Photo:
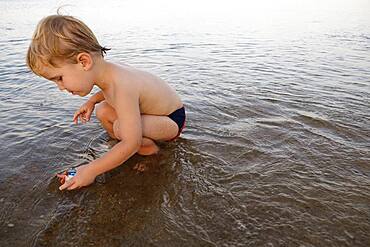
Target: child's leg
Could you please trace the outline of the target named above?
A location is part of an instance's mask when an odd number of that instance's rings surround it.
[[[150,155],[156,153],[159,149],[154,141],[159,140],[163,141],[170,140],[177,135],[178,131],[178,125],[167,116],[141,115],[142,123],[142,130],[143,134],[142,145],[138,152],[139,154],[144,155]],[[118,139],[114,133],[119,129],[119,124],[116,120],[117,116],[114,109],[110,105],[105,102],[101,102],[97,107],[96,112],[97,117],[112,138]]]
[[[157,153],[159,151],[159,147],[156,145],[154,141],[148,138],[144,137],[142,139],[142,143],[140,149],[138,150],[138,154],[143,155],[151,155]]]
[[[114,122],[117,118],[117,116],[114,109],[107,103],[104,101],[100,103],[99,103],[96,108],[96,115],[98,119],[101,123],[104,128],[108,133],[111,138],[116,139],[117,139],[114,134],[113,128],[113,124]]]
[[[157,153],[159,151],[159,147],[155,143],[156,140],[161,141],[166,141],[171,140],[177,135],[178,131],[178,127],[176,123],[166,116],[143,115],[141,116],[142,122],[142,127],[143,135],[142,144],[138,152],[141,155],[149,155]]]
[[[142,115],[141,114],[142,135],[143,135],[142,139],[142,143],[140,148],[137,152],[141,155],[151,155],[156,153],[159,151],[159,147],[155,143],[154,141],[165,141],[170,140],[176,136],[178,132],[178,127],[176,123],[166,116]],[[116,119],[113,124],[113,132],[116,137],[119,130],[119,123]]]

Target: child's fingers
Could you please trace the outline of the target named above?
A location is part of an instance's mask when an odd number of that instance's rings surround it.
[[[57,174],[56,176],[59,178],[63,178],[67,175],[65,174]]]
[[[79,115],[81,123],[85,123],[84,122],[82,114]]]
[[[92,110],[88,110],[86,114],[86,117],[87,121],[91,121],[90,120],[92,114]]]
[[[64,184],[66,180],[66,177],[62,177],[64,178],[59,178],[59,180],[60,184]]]
[[[87,113],[85,114],[84,114],[83,118],[86,124],[87,121],[88,122],[90,117],[89,117]]]
[[[82,113],[80,111],[76,111],[73,118],[73,123],[74,121],[76,125],[78,122],[78,116]]]
[[[88,119],[87,114],[88,113],[84,113],[82,117],[82,118],[84,121],[84,123],[86,123]]]
[[[64,171],[61,173],[57,173],[56,176],[58,176],[58,177],[67,175],[67,173],[68,172]]]
[[[78,110],[74,113],[73,119],[75,119],[81,112],[82,111]]]
[[[72,177],[72,179],[67,180],[64,184],[59,187],[59,190],[63,190],[71,186],[75,183],[75,181]]]
[[[63,184],[64,184],[67,174],[66,172],[62,172],[64,173],[56,174],[57,178],[59,178],[60,183]]]
[[[71,190],[76,189],[80,187],[77,183],[74,183],[74,184],[67,188],[67,190]]]

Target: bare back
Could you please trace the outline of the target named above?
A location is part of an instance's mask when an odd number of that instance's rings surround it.
[[[112,84],[110,89],[105,91],[103,90],[104,95],[107,102],[114,107],[114,101],[120,99],[113,99],[113,91],[116,91],[115,95],[120,95],[120,91],[124,90],[129,87],[134,87],[138,91],[139,99],[138,98],[139,103],[140,113],[150,115],[160,115],[158,116],[168,115],[183,106],[180,98],[175,91],[167,82],[152,74],[132,67],[127,65],[120,65],[110,64],[111,68],[110,70],[112,75]]]

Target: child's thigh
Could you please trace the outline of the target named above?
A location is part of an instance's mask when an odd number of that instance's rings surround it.
[[[154,140],[161,140],[163,141],[170,140],[175,137],[178,133],[178,127],[176,123],[168,117],[166,116],[145,115],[141,115],[143,136]]]

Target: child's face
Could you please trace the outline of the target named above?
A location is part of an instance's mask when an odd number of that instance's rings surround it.
[[[75,95],[84,96],[88,95],[91,91],[94,85],[93,78],[93,73],[90,71],[86,71],[81,64],[75,64],[65,63],[59,68],[54,68],[48,66],[44,68],[43,74],[45,78],[54,82],[55,82],[60,90],[66,90],[71,93]]]

